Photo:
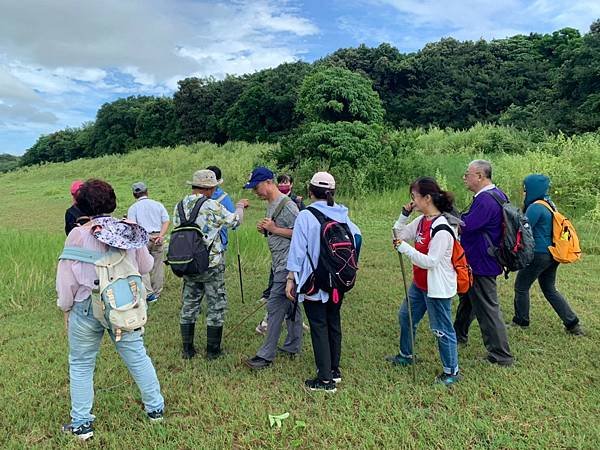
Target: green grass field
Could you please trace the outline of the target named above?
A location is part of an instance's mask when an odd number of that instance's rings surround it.
[[[414,448],[459,449],[600,448],[599,291],[598,225],[577,221],[586,254],[581,262],[560,268],[558,285],[582,320],[588,336],[579,339],[566,335],[559,320],[535,286],[532,293],[532,325],[528,331],[509,329],[509,339],[517,363],[511,368],[492,367],[480,359],[486,354],[475,323],[469,345],[458,350],[464,379],[450,390],[431,383],[440,366],[436,344],[425,319],[417,335],[417,384],[413,384],[410,371],[389,367],[383,356],[397,352],[398,329],[396,315],[403,294],[397,255],[389,247],[389,230],[407,196],[405,191],[342,200],[351,208],[353,219],[363,230],[364,242],[358,286],[347,297],[342,311],[344,336],[342,359],[343,380],[336,395],[304,392],[303,380],[315,374],[310,337],[306,335],[303,355],[297,360],[278,359],[271,369],[251,374],[240,361],[254,354],[263,340],[253,332],[262,310],[223,343],[228,356],[208,364],[201,356],[187,363],[180,358],[179,314],[181,281],[169,274],[164,295],[151,308],[145,343],[156,367],[166,401],[166,420],[160,424],[147,423],[136,386],[106,337],[96,366],[95,437],[85,448],[217,449],[222,448]],[[171,150],[156,150],[33,168],[0,176],[0,255],[0,399],[0,448],[82,448],[72,437],[61,435],[58,427],[69,419],[67,344],[61,313],[56,307],[54,284],[56,260],[64,241],[63,216],[69,202],[68,187],[72,179],[99,176],[114,184],[120,202],[116,214],[123,214],[132,201],[129,185],[140,178],[149,184],[150,194],[171,209],[186,190],[184,182],[197,169],[215,163],[223,168],[227,190],[239,198],[241,185],[264,147],[233,144],[222,147],[203,145]],[[269,256],[266,244],[253,225],[263,215],[264,204],[248,194],[252,203],[239,235],[243,266],[246,302],[241,305],[234,253],[228,254],[227,283],[230,307],[225,326],[235,324],[254,307],[267,281]],[[512,317],[512,278],[498,281],[505,319]],[[268,414],[290,413],[281,428],[269,426]],[[203,326],[198,326],[196,342],[202,349],[205,341]],[[460,172],[444,174],[447,178],[460,177]]]

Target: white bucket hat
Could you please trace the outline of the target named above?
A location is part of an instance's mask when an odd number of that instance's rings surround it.
[[[211,188],[217,186],[219,183],[213,170],[203,169],[197,171],[194,173],[191,181],[187,181],[187,184],[198,187],[203,188]]]

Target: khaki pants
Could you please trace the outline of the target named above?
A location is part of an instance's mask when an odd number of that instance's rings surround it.
[[[164,255],[164,244],[155,244],[151,239],[148,243],[147,247],[154,260],[154,263],[151,271],[147,274],[143,275],[143,281],[148,293],[153,293],[160,294],[164,285],[164,265],[163,261]],[[149,237],[154,238],[159,234],[157,233],[152,233]]]

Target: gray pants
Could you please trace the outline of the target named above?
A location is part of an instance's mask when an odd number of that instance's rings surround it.
[[[518,272],[514,285],[515,295],[514,301],[515,313],[513,321],[522,326],[528,326],[529,322],[530,298],[529,291],[533,283],[537,279],[544,296],[558,315],[567,329],[571,329],[579,323],[579,319],[562,294],[557,290],[555,285],[557,269],[559,264],[554,260],[550,254],[540,253],[535,253],[533,262],[530,265]]]
[[[475,275],[473,287],[466,294],[461,296],[455,319],[454,326],[459,342],[466,342],[470,325],[473,319],[477,318],[481,331],[483,342],[488,352],[488,359],[493,362],[504,364],[512,363],[513,358],[509,347],[505,323],[504,323],[497,296],[496,277]]]
[[[303,334],[301,308],[296,308],[295,320],[292,320],[294,305],[285,295],[285,279],[287,275],[287,271],[282,271],[274,275],[274,280],[267,303],[268,324],[267,333],[263,344],[256,355],[266,360],[271,361],[275,359],[279,339],[283,321],[286,320],[287,330],[287,337],[281,349],[291,353],[299,353],[301,350]]]
[[[152,241],[148,241],[147,247],[154,260],[153,266],[151,270],[148,274],[143,275],[143,282],[145,287],[149,293],[153,293],[160,294],[163,289],[165,276],[164,273],[164,262],[163,264],[164,255],[163,244],[157,244]],[[153,238],[159,235],[153,232],[150,236]]]

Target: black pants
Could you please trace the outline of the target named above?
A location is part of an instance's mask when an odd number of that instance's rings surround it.
[[[306,300],[303,302],[306,315],[309,322],[313,349],[317,370],[317,374],[318,378],[324,381],[329,381],[333,378],[331,373],[332,369],[339,369],[341,350],[342,335],[340,311],[343,295],[340,295],[340,301],[336,304],[330,299],[326,304],[319,301]]]
[[[461,296],[454,324],[458,342],[466,342],[470,325],[474,318],[477,318],[481,331],[483,342],[488,352],[488,360],[504,364],[511,364],[513,359],[509,346],[506,329],[501,313],[497,295],[496,277],[475,275],[473,287],[466,294]]]
[[[514,304],[515,312],[513,319],[514,322],[525,327],[529,325],[530,298],[529,291],[533,283],[537,280],[544,296],[558,315],[567,329],[570,329],[579,323],[579,319],[562,294],[555,287],[556,275],[559,263],[554,260],[550,254],[540,253],[535,253],[533,262],[530,265],[518,272],[515,282],[514,288],[515,292]]]

